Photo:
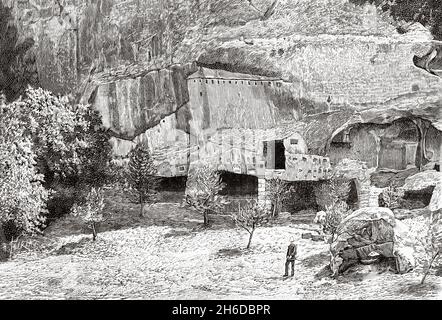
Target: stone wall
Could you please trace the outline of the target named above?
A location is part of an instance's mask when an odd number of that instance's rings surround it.
[[[193,120],[192,127],[196,136],[199,130],[229,128],[256,129],[265,129],[273,126],[282,120],[291,120],[300,116],[301,111],[296,101],[300,94],[300,88],[293,84],[285,83],[279,79],[251,75],[204,68],[200,68],[198,72],[190,76],[188,80],[189,95],[191,101],[190,108]],[[284,95],[288,99],[283,99]]]

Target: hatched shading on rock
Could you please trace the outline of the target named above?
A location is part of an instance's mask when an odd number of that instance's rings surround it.
[[[335,274],[343,272],[352,265],[359,263],[369,264],[379,262],[381,258],[390,258],[394,259],[396,267],[396,271],[400,273],[405,273],[411,270],[415,267],[415,261],[413,255],[414,250],[413,246],[415,242],[408,229],[403,223],[395,219],[393,212],[389,208],[375,207],[358,209],[343,220],[337,230],[337,235],[331,246],[331,268]]]

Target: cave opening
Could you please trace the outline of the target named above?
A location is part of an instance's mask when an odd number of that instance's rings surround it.
[[[426,188],[421,190],[415,191],[407,191],[404,193],[402,205],[401,206],[407,209],[418,209],[427,207],[430,203],[433,193],[435,187],[434,186],[430,186]]]
[[[174,177],[161,177],[158,186],[158,191],[160,195],[160,201],[170,203],[181,203],[185,195],[186,186],[187,180],[187,176],[176,176]]]
[[[258,196],[258,178],[255,176],[243,174],[234,173],[227,171],[220,171],[222,181],[226,186],[221,190],[219,194],[226,197],[230,203],[224,208],[228,212],[232,212],[237,211],[240,206],[244,206],[252,201],[256,201]]]
[[[419,155],[418,148],[420,136],[417,126],[409,119],[401,119],[394,122],[386,129],[384,134],[381,138],[380,145],[379,164],[379,168],[398,170],[404,170],[411,167],[416,167],[416,163],[420,161],[418,158]]]
[[[289,186],[293,188],[294,192],[292,193],[290,198],[285,201],[282,206],[282,211],[293,213],[295,213],[306,210],[311,211],[318,211],[319,208],[316,197],[315,192],[316,187],[321,183],[317,181],[289,181]]]
[[[220,195],[223,195],[231,197],[246,198],[255,198],[258,194],[258,178],[255,176],[243,174],[239,174],[226,171],[220,171],[222,182],[225,183],[225,187],[220,191]]]

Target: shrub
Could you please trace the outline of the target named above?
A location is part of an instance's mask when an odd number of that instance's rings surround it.
[[[248,243],[246,248],[249,249],[251,244],[252,238],[256,228],[263,225],[269,221],[269,215],[266,209],[255,202],[242,207],[243,208],[239,207],[238,212],[233,214],[232,217],[235,223],[249,233],[249,238]]]
[[[204,219],[204,225],[209,226],[209,213],[219,211],[228,203],[224,197],[219,195],[219,193],[225,186],[218,171],[213,170],[213,168],[206,164],[204,164],[197,167],[191,172],[189,174],[187,182],[187,187],[185,201],[188,205],[202,214]]]
[[[283,203],[290,197],[293,192],[293,189],[288,182],[278,178],[273,178],[275,179],[270,179],[267,183],[266,190],[267,196],[271,202],[272,207],[271,212],[272,217],[276,217],[280,213]]]
[[[128,174],[128,180],[129,184],[136,193],[137,197],[136,203],[140,204],[140,216],[143,216],[143,209],[146,203],[151,203],[155,201],[157,194],[156,190],[160,181],[155,175],[157,171],[147,145],[139,144],[129,153]]]
[[[430,216],[426,230],[423,230],[418,239],[422,246],[425,252],[423,259],[420,261],[423,265],[423,276],[420,283],[423,284],[431,270],[435,266],[440,266],[440,259],[442,248],[442,213],[440,209],[438,212],[432,212]]]
[[[322,210],[326,210],[327,207],[331,207],[340,200],[344,202],[348,199],[350,191],[350,182],[340,179],[332,178],[328,181],[323,183],[318,186],[314,189],[316,200],[318,205]]]
[[[404,195],[404,191],[400,188],[393,184],[391,184],[387,187],[380,193],[379,198],[379,205],[382,207],[386,207],[393,210],[398,208],[401,207],[402,199]]]
[[[80,219],[82,223],[92,231],[93,241],[95,241],[97,237],[99,224],[106,220],[103,213],[103,210],[105,206],[103,193],[102,189],[92,187],[90,191],[87,195],[84,202],[80,204],[75,203],[71,209],[71,215]]]

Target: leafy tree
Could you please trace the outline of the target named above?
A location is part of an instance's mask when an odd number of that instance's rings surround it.
[[[130,186],[137,192],[137,201],[140,205],[140,216],[143,216],[143,209],[146,203],[151,203],[155,201],[157,193],[156,190],[159,183],[159,178],[156,176],[157,170],[152,157],[147,146],[143,144],[138,144],[129,154],[128,172],[129,182]]]
[[[71,215],[78,218],[92,231],[93,241],[95,241],[97,237],[99,224],[106,220],[104,215],[103,210],[105,206],[104,199],[103,190],[98,188],[92,187],[90,191],[87,195],[84,202],[81,204],[75,204],[71,209]]]
[[[36,171],[35,164],[35,156],[32,141],[26,136],[24,123],[16,117],[15,111],[11,109],[5,103],[3,97],[0,97],[0,230],[3,223],[12,222],[18,230],[17,231],[31,234],[38,233],[44,224],[45,220],[43,215],[47,212],[46,207],[46,202],[49,196],[49,192],[43,186],[43,176]]]
[[[203,164],[198,166],[191,172],[189,174],[187,182],[187,187],[185,201],[188,205],[202,214],[204,219],[204,226],[209,226],[209,213],[221,210],[227,202],[224,197],[219,195],[219,192],[225,187],[225,183],[223,183],[219,172],[214,170],[209,164]]]
[[[286,200],[290,198],[291,194],[293,193],[293,189],[288,182],[283,180],[279,178],[275,178],[267,181],[266,189],[267,197],[270,199],[272,207],[272,217],[277,217],[281,210],[283,204]]]
[[[252,238],[256,228],[263,225],[268,222],[269,218],[268,211],[263,207],[254,202],[243,207],[239,207],[238,212],[231,215],[236,224],[247,231],[249,234],[249,238],[248,243],[246,248],[249,249],[251,245]]]
[[[49,186],[55,177],[76,182],[82,178],[93,180],[100,176],[107,167],[111,150],[107,134],[100,129],[101,121],[97,112],[88,106],[71,104],[67,97],[58,97],[45,90],[28,88],[24,99],[12,103],[7,106],[24,125],[24,135],[30,137],[33,143],[33,148],[36,155],[37,165],[40,173],[44,173]]]
[[[28,88],[24,99],[11,103],[9,106],[25,126],[25,135],[31,137],[37,158],[37,164],[40,172],[45,174],[45,178],[49,186],[55,177],[65,182],[77,183],[81,182],[90,183],[96,183],[105,176],[105,171],[108,167],[111,150],[107,134],[100,129],[101,121],[97,112],[87,105],[72,104],[67,97],[58,97],[45,90]]]

